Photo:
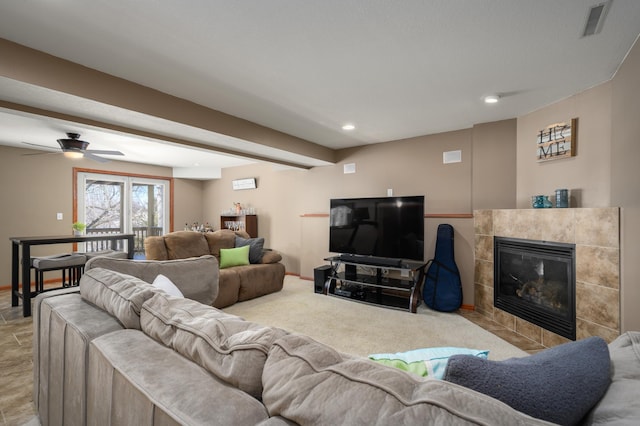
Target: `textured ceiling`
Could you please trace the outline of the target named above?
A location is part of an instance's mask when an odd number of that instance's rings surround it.
[[[211,1],[145,0],[130,1],[35,0],[0,2],[0,37],[295,136],[334,149],[393,140],[471,127],[475,124],[520,116],[611,79],[640,33],[640,0],[613,0],[600,33],[587,37],[581,37],[590,6],[603,2],[596,0],[403,0],[338,0],[308,1],[282,0]],[[56,111],[71,107],[48,93],[21,91],[7,81],[0,83],[0,98],[28,105],[39,102]],[[94,112],[135,126],[135,116],[98,107]],[[499,94],[503,98],[497,105],[486,105],[481,101],[487,94]],[[288,162],[310,165],[323,163],[300,158]],[[287,154],[249,145],[274,157]],[[340,128],[347,121],[357,127],[349,133]]]

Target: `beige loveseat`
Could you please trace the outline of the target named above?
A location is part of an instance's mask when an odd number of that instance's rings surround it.
[[[146,260],[173,260],[212,255],[220,262],[220,249],[234,249],[238,240],[250,246],[250,264],[220,269],[218,294],[212,306],[220,308],[282,290],[285,271],[281,255],[275,251],[263,249],[264,239],[259,238],[251,239],[247,233],[242,231],[219,230],[205,233],[189,231],[177,231],[160,236],[148,237],[144,240]]]

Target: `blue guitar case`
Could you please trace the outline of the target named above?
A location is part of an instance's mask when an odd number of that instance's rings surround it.
[[[462,289],[459,271],[454,258],[454,231],[452,226],[448,224],[439,224],[437,232],[437,236],[435,252],[435,257],[428,261],[423,288],[423,298],[427,306],[437,311],[450,312],[459,309],[462,304]]]

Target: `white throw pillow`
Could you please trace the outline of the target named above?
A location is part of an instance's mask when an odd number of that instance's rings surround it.
[[[184,298],[184,296],[180,290],[176,286],[169,278],[161,274],[157,275],[152,284],[155,287],[165,291],[168,295],[181,298]]]

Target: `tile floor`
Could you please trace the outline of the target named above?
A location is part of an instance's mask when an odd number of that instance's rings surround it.
[[[32,318],[22,318],[22,306],[11,308],[10,290],[0,291],[0,368],[2,379],[0,386],[0,425],[22,425],[34,417],[34,411],[32,395],[33,380],[32,343]]]
[[[23,425],[34,417],[34,411],[32,395],[33,380],[32,373],[33,369],[32,354],[32,324],[31,317],[23,319],[21,306],[11,307],[10,290],[1,290],[0,295],[0,370],[2,374],[2,382],[0,386],[0,425]],[[515,333],[475,312],[462,310],[460,314],[483,328],[529,353],[534,353],[545,348],[522,336]]]
[[[466,310],[460,310],[459,312],[462,316],[486,330],[528,353],[533,354],[542,350],[546,349],[544,346],[517,333],[501,325],[474,311]]]

